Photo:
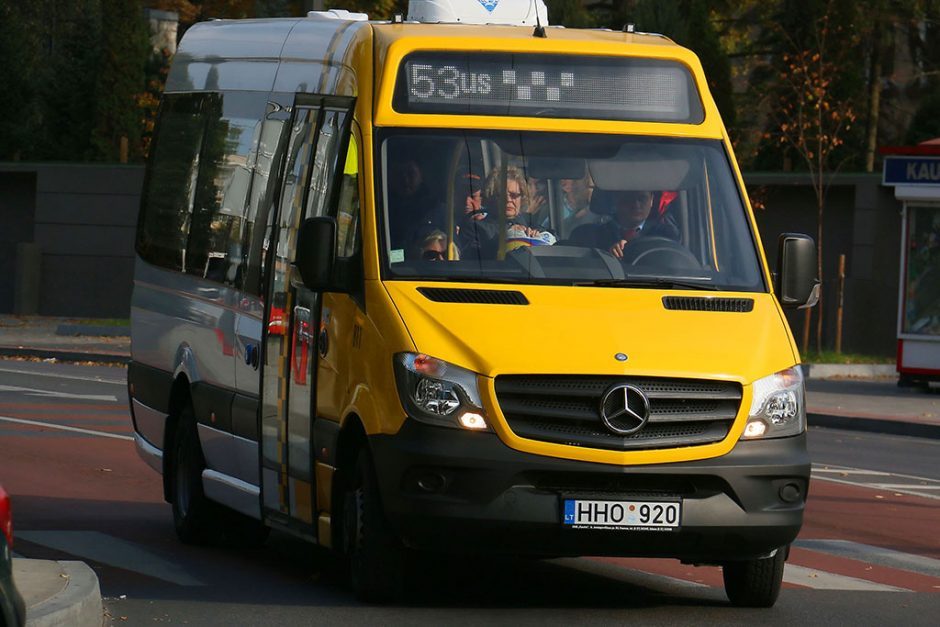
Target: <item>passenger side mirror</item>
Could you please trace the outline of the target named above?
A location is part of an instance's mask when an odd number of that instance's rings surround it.
[[[778,300],[783,308],[805,308],[814,306],[819,298],[819,282],[816,277],[817,265],[817,254],[814,240],[807,235],[795,233],[784,233],[779,236],[775,289]]]
[[[294,264],[300,272],[301,279],[306,287],[313,291],[333,291],[332,279],[335,260],[336,240],[336,223],[334,218],[328,217],[314,217],[306,220],[301,224],[298,234]]]

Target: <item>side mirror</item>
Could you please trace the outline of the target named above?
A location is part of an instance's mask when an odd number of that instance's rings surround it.
[[[814,240],[806,235],[795,233],[784,233],[779,236],[775,289],[778,300],[783,308],[805,308],[814,306],[819,299],[819,282],[816,277],[817,265],[817,254]]]
[[[315,217],[305,220],[301,225],[298,233],[294,265],[298,269],[305,287],[313,291],[331,291],[336,245],[336,223],[334,218],[328,217]]]

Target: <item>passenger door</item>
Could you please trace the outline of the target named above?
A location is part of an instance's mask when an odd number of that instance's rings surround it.
[[[277,216],[268,251],[262,381],[261,386],[261,485],[263,517],[288,525],[308,534],[316,535],[315,479],[311,444],[312,426],[316,413],[317,338],[321,316],[321,295],[304,287],[294,266],[298,230],[304,219],[329,214],[336,198],[339,155],[346,155],[352,100],[298,95],[292,112],[288,151],[284,164]]]

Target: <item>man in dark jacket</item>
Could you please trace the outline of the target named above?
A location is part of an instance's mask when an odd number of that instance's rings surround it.
[[[647,191],[618,191],[614,192],[595,190],[595,198],[592,198],[592,209],[598,202],[611,202],[611,219],[604,223],[582,225],[575,229],[568,243],[605,250],[618,259],[623,259],[624,250],[634,239],[654,236],[667,238],[674,241],[679,241],[680,235],[676,225],[668,215],[651,216],[654,194]]]

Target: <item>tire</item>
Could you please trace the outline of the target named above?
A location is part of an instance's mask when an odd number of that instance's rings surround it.
[[[778,598],[783,578],[784,566],[788,552],[788,547],[781,547],[771,557],[725,563],[722,568],[726,594],[733,605],[740,607],[772,607]]]
[[[187,407],[181,414],[174,440],[172,466],[172,506],[175,530],[182,543],[198,545],[206,544],[214,531],[218,531],[219,508],[205,497],[202,484],[202,474],[205,464],[191,407]]]
[[[406,549],[397,536],[390,530],[382,509],[374,467],[368,450],[364,449],[359,453],[352,476],[343,497],[343,537],[344,551],[348,559],[350,579],[354,593],[360,600],[368,602],[396,602],[404,596],[406,572]]]

